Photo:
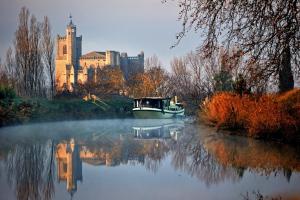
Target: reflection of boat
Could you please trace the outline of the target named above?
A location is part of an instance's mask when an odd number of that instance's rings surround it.
[[[137,139],[168,139],[173,138],[171,139],[177,140],[182,128],[183,128],[184,125],[180,123],[172,123],[168,124],[163,124],[155,126],[136,126],[132,127],[134,132],[134,137]]]
[[[171,98],[151,97],[143,97],[145,98],[134,99],[134,106],[133,111],[134,117],[139,118],[154,118],[165,119],[179,117],[183,117],[184,115],[184,109],[182,104],[181,103],[177,103],[177,97],[174,98],[174,102],[170,100],[172,99]]]

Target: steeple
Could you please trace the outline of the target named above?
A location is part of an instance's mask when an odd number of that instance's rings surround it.
[[[74,26],[74,25],[72,21],[72,16],[70,12],[69,17],[70,21],[68,25],[69,26]]]
[[[66,36],[67,54],[67,60],[69,64],[74,65],[76,64],[76,54],[77,56],[76,49],[76,27],[73,23],[72,19],[72,15],[70,13],[69,17],[69,21],[70,20],[67,26],[66,32]]]

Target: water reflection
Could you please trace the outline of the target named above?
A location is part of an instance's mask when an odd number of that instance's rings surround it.
[[[72,139],[68,142],[66,142],[58,144],[56,148],[57,171],[58,173],[58,181],[66,181],[67,189],[67,190],[71,195],[72,196],[77,190],[77,181],[82,181],[82,158],[80,154],[79,148],[74,139]]]
[[[240,170],[240,175],[242,175],[242,172],[247,169],[253,172],[266,176],[283,174],[289,182],[293,172],[300,172],[300,158],[299,149],[290,147],[289,145],[284,144],[280,144],[272,142],[266,143],[266,142],[249,139],[241,137],[236,137],[228,135],[219,135],[213,134],[203,138],[203,144],[204,148],[208,150],[210,154],[214,156],[218,163],[224,166],[230,166],[233,168]]]
[[[139,121],[131,120],[119,121],[104,121],[55,123],[51,124],[40,124],[23,127],[13,127],[0,130],[0,163],[4,164],[5,168],[0,168],[0,174],[6,174],[7,182],[14,190],[16,199],[55,199],[55,185],[63,183],[71,198],[78,189],[78,181],[83,182],[84,165],[98,167],[105,166],[109,168],[127,166],[133,167],[142,166],[148,171],[154,174],[159,172],[162,164],[170,160],[170,171],[174,170],[195,178],[208,186],[222,183],[226,184],[239,182],[245,179],[245,173],[266,177],[282,175],[286,178],[286,182],[290,181],[294,174],[299,174],[300,168],[300,161],[299,150],[286,145],[271,143],[267,143],[255,140],[218,133],[209,128],[187,124],[181,121]],[[51,130],[54,134],[48,134]],[[284,179],[279,181],[283,183]]]
[[[215,156],[208,151],[202,144],[201,140],[197,132],[193,134],[184,134],[178,141],[178,143],[174,144],[172,150],[172,163],[175,169],[186,172],[191,176],[196,177],[200,180],[206,183],[206,185],[216,184],[225,180],[229,180],[234,181],[238,180],[240,176],[239,170],[235,169],[230,166],[221,164],[216,160]],[[185,130],[190,133],[195,132],[195,130]]]
[[[44,144],[39,143],[33,144],[25,143],[14,146],[9,153],[6,158],[7,183],[15,188],[15,192],[17,199],[23,200],[24,199],[51,199],[54,192],[54,160],[53,162],[54,147],[53,142],[48,142],[50,143]]]

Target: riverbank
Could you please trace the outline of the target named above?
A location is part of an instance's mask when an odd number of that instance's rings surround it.
[[[223,92],[215,94],[212,98],[204,103],[199,114],[200,119],[210,125],[213,125],[220,129],[228,129],[237,134],[243,133],[243,135],[256,138],[293,142],[300,143],[300,89],[295,89],[282,94],[254,95],[243,95],[241,96],[237,94],[228,92]]]
[[[18,124],[33,122],[44,122],[51,121],[72,120],[94,119],[109,118],[120,118],[131,117],[132,103],[131,99],[123,96],[115,95],[106,96],[100,100],[84,100],[78,97],[58,98],[54,98],[52,101],[44,98],[21,98],[14,95],[2,95],[0,102],[0,126],[4,126]]]

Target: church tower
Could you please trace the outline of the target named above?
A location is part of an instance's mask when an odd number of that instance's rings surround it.
[[[57,48],[56,55],[56,83],[58,91],[65,89],[72,90],[72,86],[77,83],[77,73],[79,66],[79,59],[81,55],[81,48],[82,36],[78,37],[76,35],[76,27],[72,21],[72,16],[70,16],[70,20],[67,26],[66,31],[66,36],[57,36],[56,47]]]
[[[75,65],[76,61],[76,27],[73,23],[72,21],[72,17],[70,15],[70,21],[68,25],[67,26],[66,33],[66,37],[67,53],[67,60],[69,64],[74,65]]]

